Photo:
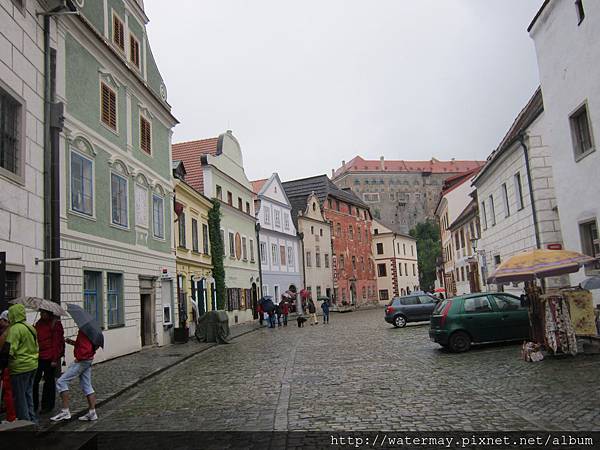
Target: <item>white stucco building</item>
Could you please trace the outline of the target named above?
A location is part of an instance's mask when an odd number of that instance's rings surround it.
[[[565,248],[582,252],[596,257],[600,256],[600,242],[598,234],[598,218],[600,214],[600,185],[598,173],[600,166],[600,154],[597,149],[600,130],[600,1],[546,1],[532,22],[528,30],[535,43],[545,110],[546,134],[552,155],[557,207],[560,214],[563,239]],[[576,285],[587,276],[583,268],[579,273],[571,275],[571,284]],[[596,302],[600,302],[600,294],[595,291]],[[588,274],[598,271],[587,269]]]
[[[0,149],[0,252],[5,252],[7,265],[6,292],[7,300],[21,296],[44,296],[43,277],[43,264],[35,265],[35,259],[44,257],[44,102],[44,88],[43,16],[36,16],[36,12],[45,9],[42,1],[2,1],[0,6],[0,114],[3,124]],[[51,20],[51,47],[56,49],[56,28]]]
[[[273,301],[280,302],[285,291],[299,292],[303,285],[300,255],[300,241],[291,214],[292,207],[285,193],[278,175],[274,172],[269,179],[251,182],[256,195],[255,208],[257,220],[260,225],[259,242],[260,263],[262,275],[262,295],[269,295],[273,297]]]
[[[496,150],[489,156],[486,164],[474,179],[473,184],[477,190],[481,228],[481,237],[478,243],[478,250],[484,253],[482,262],[484,281],[490,276],[498,265],[509,257],[523,250],[538,248],[552,248],[562,243],[560,222],[556,206],[551,152],[547,140],[547,127],[541,90],[538,88],[525,107],[520,113]],[[548,286],[561,286],[568,282],[568,278],[548,278]],[[505,291],[522,292],[522,284],[505,286]]]

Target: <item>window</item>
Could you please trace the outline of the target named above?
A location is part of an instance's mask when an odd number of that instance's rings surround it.
[[[284,213],[284,228],[285,230],[289,230],[290,228],[289,215],[286,213]]]
[[[339,258],[339,266],[341,270],[345,269],[345,259],[344,255],[340,255]]]
[[[354,236],[354,232],[353,227],[352,225],[349,225],[349,239],[352,240],[353,240]]]
[[[151,133],[151,125],[149,121],[143,117],[140,117],[140,146],[141,150],[148,154],[151,154],[151,144],[152,140]]]
[[[399,276],[402,276],[403,275],[402,270],[402,263],[400,263],[398,264],[399,272]]]
[[[362,242],[362,239],[361,228],[359,225],[357,228],[357,237],[359,242]]]
[[[21,161],[23,152],[22,148],[23,140],[21,125],[22,123],[22,105],[1,89],[0,88],[0,168],[1,168],[13,174],[21,176],[22,170],[22,165]]]
[[[389,300],[389,291],[386,289],[382,290],[379,290],[379,300],[384,301],[385,301]]]
[[[500,265],[501,263],[501,259],[500,255],[495,255],[494,258],[494,262],[496,267]]]
[[[245,261],[247,261],[247,239],[246,237],[242,237],[242,259]]]
[[[246,209],[246,213],[249,214],[250,214],[250,203],[248,202],[245,203]]]
[[[112,37],[113,39],[113,43],[119,48],[124,51],[125,47],[124,36],[124,28],[123,23],[119,17],[113,12],[113,33]]]
[[[287,256],[288,266],[293,267],[294,267],[294,259],[293,248],[290,246],[288,246],[287,249]]]
[[[411,243],[411,256],[414,256],[414,247]]]
[[[329,254],[324,254],[324,264],[325,268],[329,268],[330,267],[329,258]]]
[[[271,222],[271,212],[270,208],[266,207],[264,209],[264,220],[265,224],[270,224]]]
[[[163,305],[163,325],[171,325],[172,323],[171,306],[169,305]]]
[[[403,254],[406,255],[406,244],[403,244]]]
[[[506,183],[502,183],[502,191],[503,203],[505,215],[505,217],[509,217],[510,215],[510,208],[509,204],[508,193]]]
[[[231,258],[234,258],[235,256],[235,238],[234,233],[230,232],[228,233],[229,239],[229,253]]]
[[[261,241],[260,244],[260,253],[261,263],[265,265],[267,264],[267,246],[266,242]]]
[[[104,83],[101,83],[101,118],[102,122],[111,129],[117,131],[117,103],[116,94],[114,90]]]
[[[485,202],[481,202],[481,216],[483,219],[484,230],[488,229],[487,216]]]
[[[209,232],[208,225],[204,223],[202,225],[202,235],[203,253],[207,255],[209,254]]]
[[[192,232],[192,249],[195,253],[199,251],[199,241],[198,228],[198,224],[197,219],[192,218],[191,222]]]
[[[147,188],[138,184],[135,184],[134,189],[135,211],[135,224],[144,228],[148,228],[148,215],[149,211],[148,204],[149,199],[148,192]]]
[[[461,267],[460,270],[461,279],[464,283],[465,279],[465,276],[464,267]]]
[[[274,210],[274,224],[276,227],[280,227],[281,225],[280,211],[278,210]]]
[[[408,275],[408,264],[406,263],[404,263],[404,269],[405,275]]]
[[[361,255],[360,260],[360,270],[364,272],[365,270],[364,256],[363,258]]]
[[[386,277],[387,275],[387,268],[385,263],[381,264],[377,264],[378,277]]]
[[[306,254],[306,267],[312,267],[311,251],[307,251]]]
[[[323,237],[323,230],[321,227],[319,231],[319,236],[322,237]]]
[[[311,235],[314,235],[314,226],[311,226]]]
[[[243,202],[241,198],[239,196],[238,199],[238,209],[241,211],[243,211]]]
[[[134,67],[140,68],[140,45],[138,40],[132,35],[130,35],[130,61],[136,66]]]
[[[102,297],[101,293],[102,279],[102,273],[93,271],[84,271],[83,274],[84,308],[96,321],[102,327],[102,307],[101,302]]]
[[[600,257],[600,241],[598,236],[598,232],[597,223],[595,219],[594,220],[583,223],[579,225],[580,234],[582,245],[582,252],[589,256],[596,257]]]
[[[382,255],[384,254],[384,250],[383,243],[377,243],[376,246],[377,253],[378,255]]]
[[[352,263],[352,267],[353,271],[356,271],[356,257],[354,256],[353,255],[351,259]]]
[[[416,265],[414,264],[412,264],[412,268],[413,276],[416,276]]]
[[[107,295],[108,317],[108,326],[111,327],[124,325],[123,302],[123,275],[115,273],[107,273]]]
[[[93,182],[92,178],[93,168],[92,161],[72,151],[71,156],[71,208],[75,211],[88,215],[93,215]]]
[[[317,299],[322,296],[322,291],[321,286],[317,286],[316,289],[316,293]]]
[[[460,232],[461,249],[465,247],[465,236],[464,229],[461,229]],[[411,245],[411,249],[412,251],[412,247]]]
[[[570,116],[571,131],[575,154],[577,160],[586,155],[593,150],[593,142],[589,120],[587,109],[587,104],[583,104],[576,112]]]
[[[216,186],[216,195],[217,199],[222,200],[222,190],[221,186],[217,185]]]
[[[9,301],[17,298],[22,296],[21,293],[21,273],[12,271],[6,271],[5,284],[5,300]]]
[[[274,266],[275,265],[279,264],[278,257],[278,246],[275,244],[271,244],[271,257],[272,255],[271,262]]]
[[[464,301],[464,313],[477,313],[492,312],[492,308],[488,299],[485,295],[481,297],[467,298]]]
[[[363,200],[368,203],[376,203],[380,201],[379,193],[363,193]]]
[[[127,180],[113,172],[111,175],[111,195],[112,223],[124,227],[128,227],[128,203]]]
[[[321,266],[321,254],[318,252],[316,252],[315,255],[315,266],[318,268],[322,267]]]
[[[455,233],[455,245],[457,250],[460,249],[460,238],[459,233]]]
[[[178,225],[179,243],[179,247],[184,248],[186,248],[186,218],[185,213],[183,213],[179,216],[178,221]]]
[[[281,265],[284,266],[286,265],[286,248],[284,245],[280,245],[280,257]]]
[[[585,13],[582,0],[576,0],[575,3],[577,11],[578,17],[578,25],[580,25],[584,19],[585,17]]]
[[[164,239],[164,199],[156,194],[153,194],[153,236],[160,239]]]
[[[341,225],[342,224],[338,223],[336,225],[336,235],[337,237],[341,237]]]
[[[227,202],[231,207],[233,204],[233,200],[232,193],[228,191],[227,194]]]
[[[249,243],[250,249],[250,261],[253,262],[255,261],[254,246],[253,239],[250,239]]]
[[[489,197],[490,209],[490,215],[491,225],[494,226],[496,225],[496,221],[495,212],[494,202],[493,195],[490,195]]]

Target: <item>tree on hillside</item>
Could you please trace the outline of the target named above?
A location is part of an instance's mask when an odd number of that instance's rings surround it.
[[[416,238],[417,242],[419,276],[420,286],[422,290],[431,291],[434,289],[434,285],[436,278],[436,260],[441,255],[440,236],[439,226],[434,220],[430,220],[418,224],[409,232],[412,237]]]

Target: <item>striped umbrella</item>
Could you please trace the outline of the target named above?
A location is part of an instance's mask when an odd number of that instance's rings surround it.
[[[577,272],[584,265],[590,264],[596,261],[595,258],[574,251],[564,250],[558,250],[536,249],[521,252],[511,257],[499,265],[495,271],[488,279],[489,283],[519,282],[563,275]]]

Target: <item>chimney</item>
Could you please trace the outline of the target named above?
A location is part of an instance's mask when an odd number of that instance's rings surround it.
[[[381,156],[380,159],[380,170],[385,170],[384,156]]]
[[[333,169],[331,169],[331,178],[333,179],[335,175],[335,170]]]
[[[346,165],[346,161],[344,160],[342,160],[342,168],[345,169]]]

